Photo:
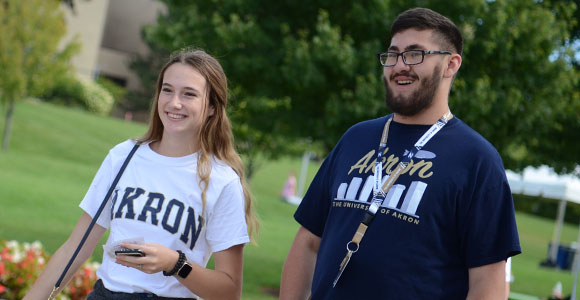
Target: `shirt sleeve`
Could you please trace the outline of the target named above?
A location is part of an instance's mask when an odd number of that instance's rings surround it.
[[[206,238],[212,252],[218,252],[229,248],[235,245],[249,243],[249,238],[245,216],[245,203],[243,189],[239,178],[226,184],[222,190],[212,211],[208,216],[206,232]]]
[[[465,253],[466,263],[469,268],[481,266],[497,262],[521,253],[512,195],[499,154],[494,162],[484,163],[479,168],[483,169],[475,179],[475,191],[465,207],[466,213],[463,218],[463,246]]]
[[[319,169],[294,215],[295,220],[301,225],[317,236],[322,237],[327,218],[330,208],[332,198],[329,178],[331,178],[331,167],[335,151],[334,149],[325,160]]]

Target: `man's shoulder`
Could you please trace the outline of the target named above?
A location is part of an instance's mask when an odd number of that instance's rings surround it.
[[[480,168],[475,166],[488,166],[483,169],[494,169],[500,172],[504,172],[503,161],[500,154],[493,144],[487,140],[484,136],[460,120],[457,120],[455,126],[450,126],[451,131],[445,144],[453,145],[452,150],[456,159],[462,158],[465,161],[471,161],[471,168],[476,169]]]
[[[357,123],[353,125],[344,133],[343,137],[352,136],[352,135],[359,136],[360,134],[372,132],[377,130],[382,130],[383,127],[386,121],[391,115],[387,115],[378,118],[362,121]]]
[[[449,127],[452,132],[452,138],[463,141],[459,144],[469,147],[474,149],[472,150],[480,149],[483,151],[488,151],[497,152],[494,146],[484,136],[464,122],[458,118],[453,118],[456,120]]]

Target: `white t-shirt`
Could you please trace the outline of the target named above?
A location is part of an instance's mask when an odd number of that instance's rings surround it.
[[[506,269],[505,276],[506,282],[508,282],[510,283],[514,281],[514,279],[511,273],[511,257],[509,257],[506,262]]]
[[[110,230],[108,245],[120,240],[142,238],[147,242],[161,244],[169,248],[183,251],[189,260],[205,267],[212,253],[227,249],[233,246],[249,242],[244,209],[244,196],[239,177],[231,167],[212,157],[212,168],[206,198],[205,217],[202,217],[201,192],[197,175],[197,154],[180,157],[167,157],[154,152],[147,143],[140,146],[129,163],[112,195],[96,223]],[[109,255],[104,254],[102,264],[97,273],[106,288],[113,291],[131,293],[153,293],[159,296],[170,297],[191,298],[198,297],[172,276],[166,277],[161,273],[149,274],[117,264]],[[134,145],[134,141],[128,140],[114,147],[105,158],[80,206],[89,215],[94,216],[126,157]]]

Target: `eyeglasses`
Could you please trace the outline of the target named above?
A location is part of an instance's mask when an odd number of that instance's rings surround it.
[[[407,65],[416,65],[422,63],[426,54],[446,54],[450,55],[453,53],[449,51],[422,50],[421,50],[408,50],[400,53],[394,52],[387,52],[378,54],[379,60],[382,66],[386,67],[390,67],[396,65],[399,56],[401,56],[404,64]]]

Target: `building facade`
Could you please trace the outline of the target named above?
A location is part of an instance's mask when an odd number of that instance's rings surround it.
[[[79,76],[91,79],[95,79],[100,76],[107,78],[130,90],[137,90],[141,87],[137,76],[130,70],[129,65],[132,59],[138,54],[147,55],[149,51],[141,36],[141,28],[146,25],[155,23],[158,15],[166,12],[164,5],[156,0],[75,0],[73,10],[63,5],[68,30],[63,42],[68,42],[76,38],[81,45],[80,53],[73,57],[72,63]]]

